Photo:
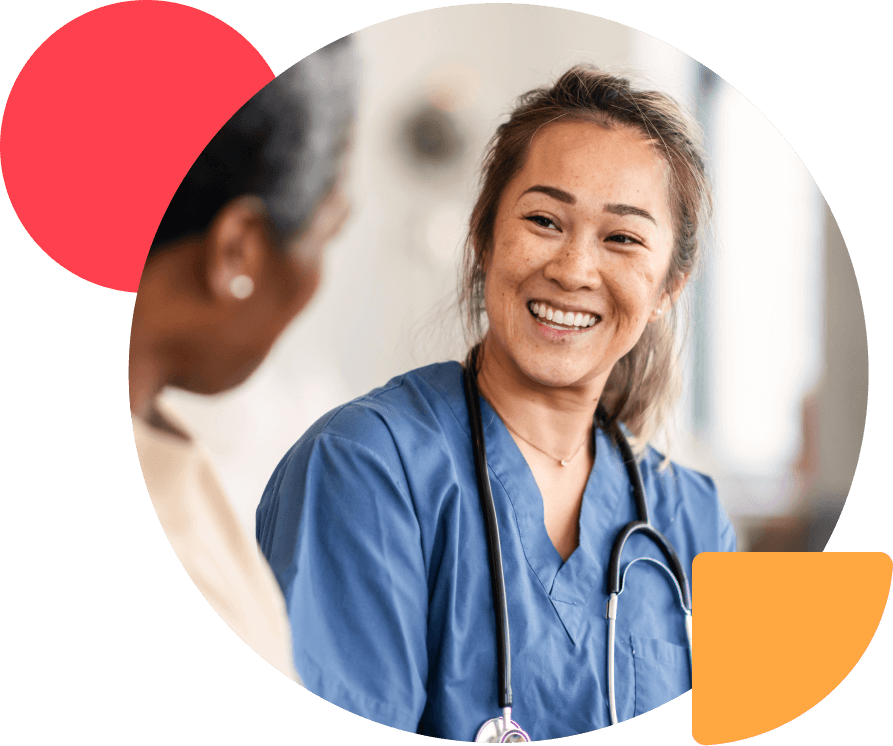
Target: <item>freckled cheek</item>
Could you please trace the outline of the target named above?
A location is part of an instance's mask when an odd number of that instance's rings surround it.
[[[615,284],[611,293],[617,321],[617,325],[620,330],[633,330],[646,321],[651,311],[651,289],[641,282],[632,281],[624,283]]]
[[[487,278],[484,290],[484,298],[486,311],[492,328],[500,334],[511,335],[513,331],[513,299],[515,295],[511,282],[494,266]]]
[[[492,284],[492,288],[485,288],[485,292],[495,299],[498,295],[500,300],[507,302],[521,293],[525,284],[536,272],[536,266],[532,258],[517,251],[510,253],[511,249],[506,248],[502,254],[494,258],[487,275],[487,283]]]
[[[662,286],[662,281],[658,279],[659,273],[658,268],[643,262],[627,275],[627,281],[624,285],[628,304],[631,308],[636,307],[638,315],[648,316],[660,294]]]

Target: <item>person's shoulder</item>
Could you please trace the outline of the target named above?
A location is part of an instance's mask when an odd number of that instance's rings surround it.
[[[383,385],[330,411],[317,420],[297,442],[292,450],[305,448],[320,438],[333,438],[342,439],[380,451],[386,443],[416,437],[421,433],[440,428],[441,421],[453,418],[458,398],[462,396],[461,367],[458,362],[451,361],[429,365],[396,376]]]
[[[402,503],[411,493],[414,480],[424,482],[427,475],[442,468],[450,456],[448,445],[457,421],[454,398],[457,390],[461,397],[461,368],[458,363],[443,363],[428,366],[397,376],[384,385],[330,411],[311,426],[281,459],[268,484],[261,506],[265,511],[280,498],[280,494],[315,494],[312,484],[338,483],[340,492],[351,493],[357,490],[343,490],[345,484],[389,483]]]
[[[710,495],[715,496],[716,492],[715,483],[711,477],[694,469],[682,465],[669,459],[654,447],[649,445],[643,458],[643,462],[647,465],[647,469],[661,480],[672,483],[675,489],[687,493]]]
[[[673,525],[689,525],[693,533],[706,542],[698,551],[711,550],[727,551],[734,550],[735,544],[734,532],[722,503],[714,480],[709,476],[698,471],[667,460],[665,456],[653,447],[649,446],[642,460],[642,473],[655,523],[667,530]]]
[[[684,505],[696,511],[715,510],[719,505],[717,489],[713,478],[694,469],[683,466],[671,460],[655,448],[649,445],[641,461],[643,479],[651,484],[652,491],[657,492],[660,498],[659,502],[665,510],[675,512]]]

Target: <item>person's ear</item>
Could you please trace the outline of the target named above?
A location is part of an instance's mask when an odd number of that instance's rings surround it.
[[[253,196],[241,196],[230,201],[217,213],[206,234],[203,268],[204,279],[208,290],[214,299],[232,302],[243,301],[253,294],[267,254],[273,251],[266,226],[267,214],[263,200]]]
[[[688,282],[689,274],[678,273],[673,280],[669,281],[659,296],[658,300],[650,315],[649,322],[657,321],[672,308]]]

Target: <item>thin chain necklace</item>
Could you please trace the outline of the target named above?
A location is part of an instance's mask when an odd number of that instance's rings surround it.
[[[561,467],[565,467],[571,463],[581,451],[587,440],[588,436],[583,439],[572,455],[565,459],[560,458],[546,451],[533,443],[511,426],[506,418],[500,412],[495,411],[510,432],[514,433],[530,446],[557,462]],[[491,407],[496,411],[496,407],[490,402]],[[475,359],[471,356],[471,360]]]
[[[507,429],[519,437],[529,445],[544,454],[555,460],[563,467],[569,465],[581,451],[587,440],[588,436],[584,438],[581,443],[570,457],[563,459],[555,456],[533,443],[512,427],[504,417],[501,418]]]

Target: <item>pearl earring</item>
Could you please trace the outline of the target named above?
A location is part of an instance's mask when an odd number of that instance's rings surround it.
[[[658,308],[657,310],[656,308],[656,314],[659,318],[663,313],[663,309],[662,308]]]
[[[252,295],[254,291],[254,282],[249,276],[241,274],[232,278],[229,284],[229,290],[234,297],[240,300],[246,299]]]

